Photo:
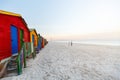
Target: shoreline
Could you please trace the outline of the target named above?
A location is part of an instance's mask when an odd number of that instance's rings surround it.
[[[101,46],[111,46],[120,47],[120,42],[119,44],[107,43],[108,44],[100,43],[95,43],[93,42],[89,43],[91,42],[88,43],[87,41],[85,42],[86,41],[82,42],[78,41],[80,42],[76,41],[72,41],[73,45],[74,44],[78,44],[89,45],[94,45],[98,46],[96,45]],[[52,42],[65,43],[70,43],[71,41],[50,41],[48,42]]]

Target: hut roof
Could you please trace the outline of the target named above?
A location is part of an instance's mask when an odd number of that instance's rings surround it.
[[[12,16],[19,17],[26,26],[28,30],[29,30],[29,29],[26,22],[25,21],[20,14],[15,13],[7,11],[1,10],[0,9],[0,14],[2,14]]]
[[[37,35],[40,36],[40,34]]]
[[[33,28],[28,29],[31,31],[35,31],[35,32],[37,36],[37,31]]]
[[[21,15],[16,13],[6,11],[2,10],[0,10],[0,14],[4,14],[14,16],[21,17]]]

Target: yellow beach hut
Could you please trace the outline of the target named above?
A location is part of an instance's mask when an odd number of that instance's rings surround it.
[[[37,33],[35,29],[30,29],[30,36],[31,48],[31,52],[34,52],[34,48],[37,48],[38,44],[38,37]]]

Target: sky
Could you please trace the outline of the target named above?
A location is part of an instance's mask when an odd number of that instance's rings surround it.
[[[120,35],[119,37],[120,31],[120,0],[1,0],[0,3],[0,9],[3,10],[17,13],[21,14],[27,23],[29,28],[35,28],[39,34],[40,33],[43,36],[49,40],[77,40],[96,39],[115,40],[120,40]]]

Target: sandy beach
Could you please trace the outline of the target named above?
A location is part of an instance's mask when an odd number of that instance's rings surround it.
[[[45,48],[40,51],[40,52],[34,60],[32,59],[30,59],[27,63],[27,68],[24,68],[23,73],[22,75],[10,77],[3,78],[0,80],[120,80],[120,46],[106,46],[98,45],[80,44],[73,44],[71,47],[69,43],[67,43],[49,42]]]

